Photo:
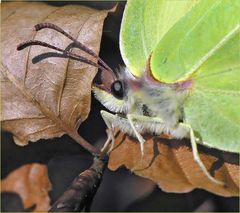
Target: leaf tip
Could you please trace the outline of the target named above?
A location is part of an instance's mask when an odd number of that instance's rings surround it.
[[[13,137],[15,144],[19,145],[20,146],[24,146],[28,145],[28,140],[21,139],[15,136],[13,136]]]

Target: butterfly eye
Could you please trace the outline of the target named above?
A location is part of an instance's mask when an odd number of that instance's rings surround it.
[[[118,81],[113,82],[111,86],[111,92],[113,95],[115,97],[119,99],[123,99],[124,95],[124,91],[123,84],[120,80],[116,80]]]

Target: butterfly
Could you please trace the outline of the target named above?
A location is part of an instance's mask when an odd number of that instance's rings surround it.
[[[221,119],[217,119],[217,112],[211,111],[211,107],[219,106],[220,110],[224,109],[234,103],[239,103],[239,91],[236,82],[239,77],[239,62],[234,54],[240,49],[235,45],[239,37],[239,27],[236,16],[232,15],[232,22],[226,23],[232,27],[232,31],[226,33],[225,40],[218,42],[213,49],[206,50],[207,54],[196,51],[192,53],[193,57],[188,60],[187,55],[181,48],[185,45],[187,50],[192,52],[191,45],[201,48],[208,45],[188,44],[182,43],[178,46],[173,44],[189,35],[189,42],[198,39],[194,33],[198,32],[207,21],[226,20],[221,15],[225,13],[226,1],[218,3],[212,2],[208,4],[206,1],[193,6],[184,14],[176,20],[176,24],[172,24],[171,28],[161,40],[156,44],[154,49],[137,51],[136,47],[141,47],[137,42],[138,36],[142,36],[140,32],[135,37],[133,24],[137,21],[142,14],[141,7],[154,6],[152,2],[130,1],[127,6],[121,30],[120,44],[122,53],[127,66],[122,68],[119,72],[115,72],[96,54],[61,28],[51,23],[44,23],[34,26],[37,31],[45,28],[49,28],[57,31],[68,37],[76,46],[96,59],[97,63],[84,57],[41,41],[33,40],[22,43],[18,46],[18,51],[31,45],[41,45],[61,52],[68,57],[96,67],[101,71],[101,84],[94,84],[92,88],[96,98],[108,109],[112,112],[100,111],[108,129],[117,128],[125,133],[134,136],[139,141],[142,155],[144,158],[144,146],[145,140],[142,135],[146,133],[158,135],[167,134],[176,139],[189,138],[193,153],[193,157],[207,177],[215,183],[223,185],[223,182],[216,179],[209,173],[198,155],[197,142],[228,151],[233,151],[238,146],[236,130],[240,130],[239,117],[236,113],[236,106],[231,106],[232,114],[225,114],[229,119],[236,114],[233,126],[226,126]],[[229,78],[216,69],[209,70],[208,66],[222,62],[224,53],[228,53],[232,58],[225,71],[230,73]],[[212,88],[205,84],[210,82],[214,86],[219,75],[226,79],[218,88]],[[184,29],[189,26],[194,17],[200,24],[186,33]],[[223,140],[232,139],[230,148],[226,148],[224,143],[218,143],[218,139]],[[140,16],[131,17],[131,12],[138,7]],[[209,10],[209,17],[203,12],[198,12],[209,7],[214,9]],[[187,62],[188,70],[182,65],[181,56]],[[210,30],[203,34],[208,36],[214,33]],[[219,103],[213,98],[219,93]],[[176,52],[180,50],[184,52],[179,57]],[[229,86],[229,81],[232,86],[229,91],[225,91]],[[213,106],[205,108],[209,102]],[[139,58],[139,65],[136,57],[134,51]],[[229,132],[221,133],[229,128]],[[130,43],[136,39],[136,43]],[[141,60],[141,54],[145,55]],[[200,56],[200,60],[194,59]],[[112,135],[112,143],[115,137]],[[232,8],[233,12],[238,9]]]

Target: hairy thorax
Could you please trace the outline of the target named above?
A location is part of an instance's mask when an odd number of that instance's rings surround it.
[[[169,128],[173,128],[177,125],[179,121],[183,120],[184,117],[183,112],[183,106],[187,96],[188,96],[192,83],[189,79],[188,81],[169,84],[159,82],[153,79],[152,76],[146,75],[141,78],[137,78],[128,75],[128,70],[125,70],[125,81],[127,85],[126,91],[126,95],[125,100],[127,104],[127,114],[135,114],[147,116],[152,117],[160,117]]]
[[[139,90],[131,90],[129,87],[128,93],[126,98],[128,108],[127,113],[130,114],[137,114],[152,117],[158,117],[162,119],[166,125],[170,128],[174,127],[179,121],[183,119],[183,105],[188,93],[188,90],[179,90],[175,88],[170,85],[150,85],[143,82]]]

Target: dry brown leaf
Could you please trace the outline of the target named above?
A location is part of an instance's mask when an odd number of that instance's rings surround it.
[[[226,185],[226,186],[217,185],[209,180],[203,173],[196,162],[194,161],[190,146],[190,142],[187,140],[171,140],[158,137],[149,137],[145,143],[144,148],[144,156],[141,161],[140,145],[136,140],[121,133],[120,132],[115,141],[115,147],[111,153],[108,167],[112,170],[117,170],[122,164],[136,174],[143,177],[148,178],[156,182],[161,189],[167,192],[172,192],[181,193],[188,192],[196,188],[200,188],[222,196],[239,196],[239,182],[240,178],[239,157],[237,154],[228,153],[217,150],[199,146],[200,157],[209,171],[213,173],[216,178],[223,181]]]
[[[24,204],[24,208],[26,209],[36,204],[34,211],[47,211],[50,207],[50,199],[47,193],[51,190],[51,185],[48,177],[48,173],[47,166],[40,164],[35,163],[31,164],[27,164],[15,170],[9,174],[6,178],[1,181],[1,192],[11,192],[19,194]]]
[[[67,38],[57,32],[49,29],[45,29],[38,32],[34,31],[34,25],[40,23],[47,22],[55,24],[61,27],[98,54],[101,39],[103,23],[108,11],[100,11],[80,6],[72,5],[61,7],[50,6],[43,3],[15,2],[11,2],[2,4],[2,40],[1,80],[2,110],[1,114],[2,128],[13,133],[15,141],[18,145],[27,145],[29,140],[33,142],[42,139],[46,139],[54,137],[59,137],[67,132],[74,130],[73,137],[76,137],[76,132],[80,124],[87,118],[90,108],[90,104],[91,84],[97,70],[93,67],[76,61],[55,57],[48,57],[35,64],[31,63],[33,58],[42,54],[51,51],[43,47],[37,46],[33,46],[20,51],[16,50],[18,44],[27,40],[34,39],[41,40],[64,49],[72,42]],[[76,48],[72,51],[88,58],[91,58]]]

